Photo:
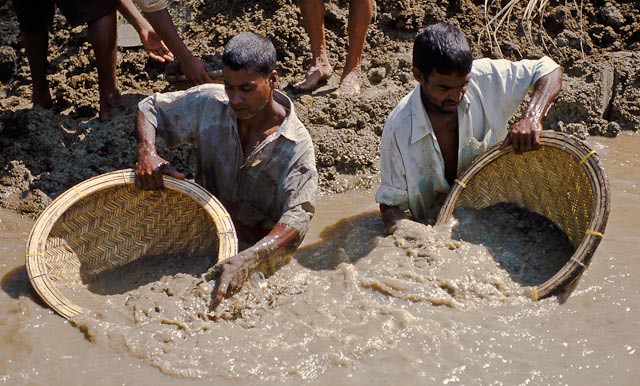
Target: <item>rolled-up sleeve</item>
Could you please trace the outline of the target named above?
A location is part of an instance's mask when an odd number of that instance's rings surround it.
[[[144,12],[153,12],[161,10],[167,8],[168,4],[168,0],[135,0],[139,8]]]
[[[201,114],[201,100],[198,88],[192,88],[185,91],[180,91],[165,93],[155,93],[139,102],[138,108],[148,122],[156,128],[157,135],[165,140],[169,146],[175,146],[185,142],[192,142],[195,137]]]
[[[388,121],[383,131],[380,147],[380,158],[381,184],[376,193],[376,202],[389,206],[398,206],[406,210],[409,205],[408,192],[405,167],[398,145],[393,125]]]
[[[315,158],[312,145],[309,139],[304,148],[303,153],[297,159],[291,167],[283,185],[285,193],[285,198],[283,206],[283,214],[278,222],[292,227],[298,231],[300,239],[304,237],[309,228],[309,224],[315,212],[315,205],[318,186],[318,176],[315,164]]]
[[[536,60],[526,59],[514,62],[503,59],[496,60],[485,58],[474,61],[472,78],[474,83],[473,90],[469,90],[470,95],[473,91],[474,97],[482,101],[485,115],[495,132],[496,138],[504,138],[508,125],[508,121],[517,111],[526,95],[539,79],[560,67],[553,60],[546,56]]]

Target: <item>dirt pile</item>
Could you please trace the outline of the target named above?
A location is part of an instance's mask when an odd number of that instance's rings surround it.
[[[616,135],[622,130],[637,130],[640,126],[640,12],[634,0],[574,2],[548,1],[540,13],[527,14],[527,1],[517,2],[511,10],[494,1],[485,9],[484,0],[376,0],[376,15],[368,34],[363,63],[364,91],[359,98],[338,98],[331,92],[337,85],[347,46],[348,1],[344,0],[327,1],[326,31],[329,56],[336,70],[326,86],[311,94],[291,95],[299,115],[309,130],[315,143],[322,188],[327,191],[341,191],[361,186],[374,186],[376,181],[379,139],[386,117],[402,96],[414,87],[411,72],[411,48],[414,35],[424,24],[447,19],[460,25],[470,39],[476,56],[504,57],[513,60],[547,54],[560,63],[565,71],[565,83],[561,94],[545,120],[545,127],[580,135]],[[83,26],[71,30],[61,16],[55,17],[49,51],[49,78],[54,104],[53,110],[30,109],[30,75],[11,2],[3,2],[0,11],[0,205],[36,214],[56,195],[84,179],[110,170],[131,167],[135,161],[134,105],[108,123],[100,123],[96,118],[98,97],[97,80],[93,54]],[[282,89],[302,78],[310,56],[308,39],[303,29],[297,2],[290,0],[216,2],[201,0],[189,0],[172,4],[171,12],[187,44],[213,68],[219,68],[224,43],[236,33],[250,30],[264,34],[273,41],[278,53]],[[169,83],[165,79],[177,71],[177,63],[162,64],[151,62],[141,49],[119,49],[118,78],[122,92],[144,96],[156,91],[168,91],[189,86]],[[160,152],[188,174],[193,173],[189,146],[170,151],[161,148]]]

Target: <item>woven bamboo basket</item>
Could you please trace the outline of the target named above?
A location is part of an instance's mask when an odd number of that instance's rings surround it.
[[[195,183],[164,176],[165,189],[152,191],[141,190],[134,186],[134,172],[130,169],[107,173],[87,180],[69,189],[52,202],[38,218],[29,236],[26,254],[26,267],[30,281],[38,294],[49,306],[66,319],[87,310],[72,301],[67,295],[69,288],[89,291],[87,284],[102,273],[130,264],[144,257],[153,265],[154,257],[173,255],[189,257],[197,254],[211,256],[213,260],[221,261],[237,253],[237,241],[235,229],[228,213],[220,202],[207,191]]]
[[[481,209],[500,203],[513,203],[545,217],[565,232],[575,251],[560,270],[542,284],[527,289],[535,300],[556,294],[577,281],[589,264],[594,253],[604,234],[610,207],[610,195],[608,179],[596,152],[575,137],[558,132],[544,131],[540,135],[541,149],[516,156],[510,147],[500,150],[495,146],[479,157],[462,173],[452,188],[437,218],[437,224],[447,223],[457,208],[467,207]]]

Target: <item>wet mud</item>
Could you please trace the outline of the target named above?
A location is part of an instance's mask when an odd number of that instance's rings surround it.
[[[457,241],[451,238],[453,224],[436,228],[409,221],[402,222],[392,236],[381,237],[382,224],[376,213],[365,213],[336,224],[325,232],[346,234],[320,249],[306,248],[296,254],[298,264],[286,266],[278,275],[267,278],[257,272],[238,294],[222,303],[216,311],[209,308],[214,284],[201,278],[208,262],[176,257],[160,260],[153,270],[145,264],[111,272],[85,286],[70,287],[66,291],[73,302],[82,301],[89,311],[70,319],[90,340],[137,357],[164,373],[178,378],[199,379],[225,378],[241,379],[256,371],[255,375],[263,382],[286,378],[313,379],[318,374],[306,374],[311,370],[322,373],[326,366],[346,364],[392,344],[397,334],[413,325],[415,317],[402,309],[413,304],[451,308],[462,312],[521,304],[533,304],[522,283],[512,279],[510,272],[487,246],[491,241],[480,242]],[[360,327],[363,323],[373,330],[382,347],[353,342],[340,336]],[[544,250],[513,235],[513,243],[519,243],[521,255],[532,261],[543,260]],[[536,230],[539,236],[553,238],[553,230],[528,218],[517,220]],[[499,241],[503,230],[480,228],[479,232],[487,239]],[[367,316],[363,309],[377,309],[384,319],[392,317],[392,325]],[[326,296],[339,296],[342,300],[340,307],[333,304]],[[513,208],[508,212],[493,209],[493,213],[505,217],[516,212]],[[232,338],[235,343],[225,348],[218,343]],[[238,329],[244,329],[246,339],[239,343]],[[314,265],[311,260],[322,255],[323,265]],[[307,349],[303,354],[289,355],[303,346]],[[159,270],[167,273],[159,278],[155,275]],[[327,328],[334,332],[325,336]]]
[[[589,135],[617,136],[623,130],[637,130],[640,122],[640,74],[636,71],[640,60],[640,12],[634,0],[574,2],[547,2],[541,13],[526,16],[526,2],[517,2],[503,24],[493,17],[506,15],[502,4],[476,0],[435,1],[429,0],[402,1],[378,0],[374,19],[367,36],[362,67],[364,75],[362,96],[353,98],[337,97],[331,92],[336,88],[346,55],[347,40],[348,2],[343,0],[326,1],[326,33],[328,53],[335,71],[326,85],[312,93],[299,95],[290,94],[300,117],[310,132],[315,144],[322,191],[339,192],[355,188],[375,186],[378,167],[378,145],[385,119],[400,98],[415,85],[411,72],[411,47],[414,34],[427,23],[448,20],[458,24],[470,38],[474,55],[515,59],[549,55],[561,64],[565,72],[563,90],[544,122],[545,128],[572,133],[584,138]],[[30,74],[12,6],[10,1],[0,4],[0,200],[1,206],[37,215],[58,194],[84,179],[109,171],[132,166],[136,159],[134,123],[135,106],[126,107],[111,121],[101,124],[97,118],[98,93],[95,63],[85,27],[69,28],[62,16],[56,16],[50,37],[48,78],[54,103],[53,110],[30,109]],[[297,2],[292,0],[246,1],[224,2],[190,0],[172,3],[170,10],[187,45],[214,70],[219,68],[224,43],[237,32],[252,30],[264,34],[275,43],[279,59],[280,89],[290,90],[288,86],[302,78],[310,58],[309,42],[303,28]],[[179,71],[177,62],[162,64],[150,61],[140,48],[120,48],[118,55],[118,78],[121,91],[142,97],[156,91],[166,91],[188,87],[186,83],[171,83],[167,81]],[[187,146],[169,151],[161,146],[160,153],[189,175],[193,174],[192,151]]]
[[[13,211],[0,209],[0,310],[3,316],[0,325],[0,381],[14,385],[88,384],[105,385],[231,385],[244,384],[319,385],[336,384],[365,385],[395,383],[406,384],[562,384],[632,385],[639,371],[637,366],[640,299],[636,276],[640,266],[634,246],[638,245],[639,191],[640,136],[622,132],[621,138],[589,138],[588,143],[597,150],[609,174],[613,196],[611,217],[602,243],[576,289],[565,302],[554,296],[535,302],[523,294],[523,286],[496,260],[486,231],[477,227],[482,241],[459,235],[465,216],[443,228],[407,222],[400,225],[394,235],[386,235],[371,192],[349,192],[321,197],[311,229],[290,263],[268,279],[256,274],[241,291],[214,311],[208,309],[211,287],[198,276],[207,262],[192,261],[192,267],[168,259],[147,279],[134,288],[125,280],[117,291],[103,291],[111,286],[98,282],[78,295],[83,296],[92,290],[99,301],[92,313],[74,318],[75,327],[55,313],[33,293],[24,268],[24,245],[34,221]],[[547,238],[550,231],[543,222],[521,223],[520,213],[510,210],[493,214]],[[522,242],[521,250],[544,251],[532,243]],[[502,238],[504,230],[498,227],[492,237]]]

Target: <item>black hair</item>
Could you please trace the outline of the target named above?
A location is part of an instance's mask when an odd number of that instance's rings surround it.
[[[418,33],[415,39],[413,49],[413,65],[421,72],[423,76],[428,77],[434,69],[439,73],[446,75],[456,72],[460,74],[466,74],[470,72],[473,59],[470,47],[464,33],[456,26],[450,23],[442,22],[428,26]]]
[[[252,32],[244,32],[233,37],[225,46],[222,58],[222,64],[234,71],[245,70],[251,70],[265,77],[271,74],[276,67],[276,51],[274,46],[271,41],[262,36]]]

